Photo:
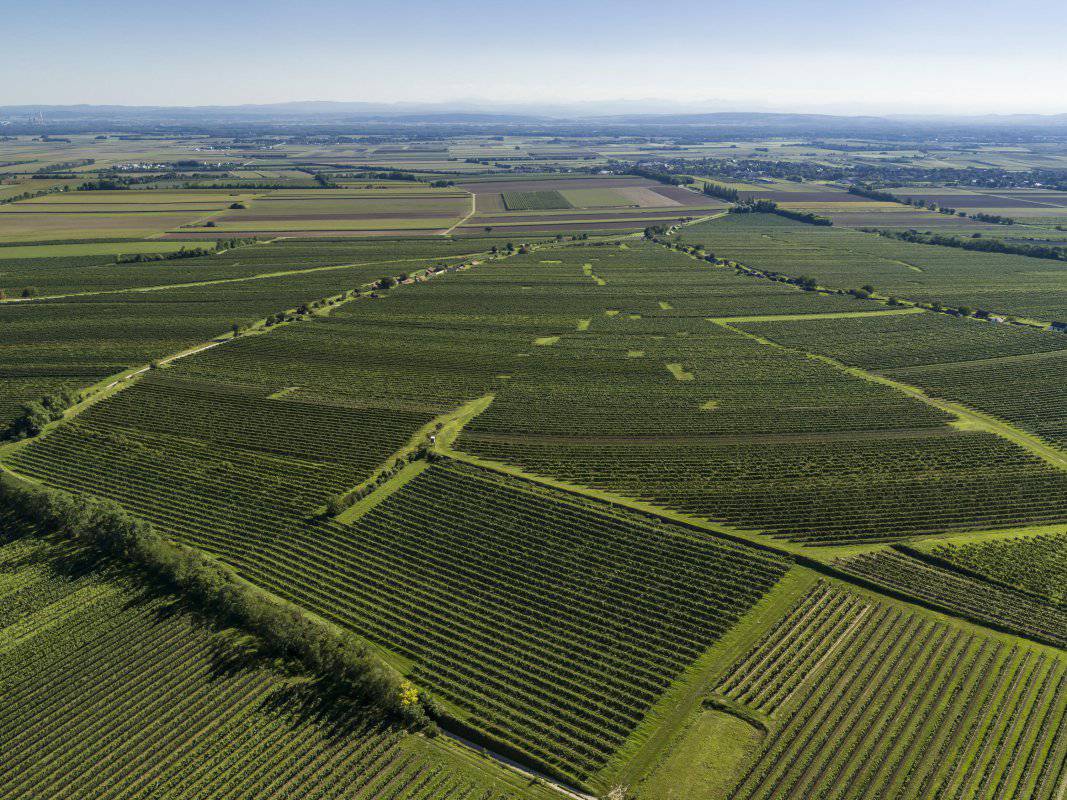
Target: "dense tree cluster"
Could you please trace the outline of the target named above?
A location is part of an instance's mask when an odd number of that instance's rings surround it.
[[[770,213],[800,222],[818,226],[832,226],[832,220],[812,213],[781,208],[773,201],[766,199],[754,198],[749,200],[741,201],[729,209],[729,213]]]
[[[703,189],[704,194],[730,202],[740,202],[740,197],[739,192],[734,188],[710,182],[706,182]]]
[[[20,440],[38,435],[48,423],[61,419],[66,410],[79,401],[78,394],[68,389],[64,389],[46,396],[37,401],[32,401],[24,404],[20,413],[10,424],[4,434],[4,438],[12,440]]]

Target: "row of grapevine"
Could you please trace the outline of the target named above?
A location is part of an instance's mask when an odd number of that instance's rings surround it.
[[[285,559],[262,558],[248,573],[253,580],[416,660],[415,678],[464,710],[467,724],[577,781],[596,771],[626,738],[675,677],[722,635],[781,576],[787,565],[780,559],[665,529],[469,467],[433,465],[350,527],[331,523],[292,532]]]
[[[772,732],[730,796],[743,800],[790,798],[948,798],[972,800],[1054,797],[1067,745],[1067,663],[1059,654],[1013,645],[875,601],[853,598],[868,610],[853,628],[846,646],[838,647],[818,630],[832,630],[836,606],[827,597],[840,599],[850,593],[821,585],[736,665],[737,675],[727,675],[722,688],[740,698],[744,684],[760,678],[746,666],[756,657],[770,661],[760,668],[785,669],[798,657],[803,664],[795,673],[789,698],[773,710]],[[787,643],[799,630],[814,630],[825,656],[813,662]]]
[[[871,284],[881,293],[924,302],[941,302],[953,307],[965,306],[1037,319],[1054,320],[1063,316],[1065,286],[1061,270],[1049,269],[1043,261],[1024,256],[967,251],[956,248],[906,242],[841,228],[806,225],[771,214],[737,214],[686,228],[683,235],[687,243],[698,243],[722,256],[756,269],[794,276],[812,276],[820,285],[846,289]]]
[[[1067,646],[1067,610],[1044,603],[1032,596],[974,578],[947,568],[943,568],[909,553],[888,549],[836,561],[836,565],[847,573],[858,576],[879,586],[899,591],[922,600],[933,607],[989,625],[1061,647]]]
[[[457,446],[475,455],[521,466],[534,473],[641,499],[676,510],[808,544],[838,544],[859,541],[878,542],[954,530],[978,530],[1057,523],[1067,516],[1067,476],[1024,450],[992,434],[945,429],[916,431],[907,435],[860,435],[817,438],[808,436],[675,440],[665,436],[657,440],[638,439],[630,441],[517,438],[464,433]]]
[[[1067,600],[1067,536],[1059,534],[1025,536],[963,544],[942,544],[934,542],[928,548],[932,555],[998,583],[1024,591],[1061,605]]]
[[[834,357],[850,365],[885,371],[888,376],[920,387],[933,396],[945,398],[996,416],[1062,445],[1067,443],[1067,411],[1062,388],[1062,377],[1067,367],[1067,342],[1062,335],[1017,326],[999,325],[972,319],[956,319],[943,314],[924,313],[892,316],[873,316],[837,319],[769,321],[741,325],[744,329],[790,347]]]
[[[330,713],[329,702],[304,682],[261,664],[234,638],[213,632],[179,607],[175,599],[146,594],[101,567],[69,570],[73,552],[27,539],[0,546],[0,596],[20,607],[20,618],[0,620],[0,761],[0,798],[269,798],[391,798],[395,800],[498,800],[530,796],[518,781],[488,765],[472,769],[433,742],[388,726],[370,715]]]

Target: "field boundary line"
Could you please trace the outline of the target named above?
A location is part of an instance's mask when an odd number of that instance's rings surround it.
[[[978,430],[997,435],[1027,450],[1057,469],[1067,471],[1067,453],[1029,433],[993,416],[958,403],[930,395],[920,388],[869,370],[847,365],[831,357],[790,347],[732,326],[728,323],[715,323],[726,329],[764,345],[800,355],[826,364],[844,373],[875,383],[887,386],[956,417],[952,425],[962,430]]]
[[[476,214],[476,195],[472,192],[468,192],[471,205],[470,211],[463,217],[441,233],[442,236],[448,236],[458,227],[464,224]]]
[[[408,259],[396,259],[314,267],[292,270],[284,270],[247,276],[170,284],[164,284],[145,286],[38,296],[27,298],[10,298],[0,301],[0,303],[28,303],[77,297],[132,293],[143,293],[176,289],[201,287],[268,279],[369,266],[430,261],[434,258],[412,258]],[[484,250],[474,253],[440,257],[436,260],[462,260],[484,255]]]
[[[860,318],[899,315],[907,315],[921,313],[930,313],[921,307],[914,306],[901,308],[865,311],[845,312],[832,312],[805,314],[762,315],[746,316],[722,317],[707,317],[706,320],[718,324],[736,324],[762,322],[789,321],[801,321],[833,319]]]

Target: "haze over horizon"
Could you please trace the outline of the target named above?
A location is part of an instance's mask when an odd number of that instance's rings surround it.
[[[534,23],[522,9],[473,0],[441,5],[415,0],[385,5],[316,0],[296,6],[272,0],[219,4],[190,0],[178,15],[166,9],[120,0],[81,7],[51,0],[5,10],[7,66],[0,70],[0,104],[233,105],[309,100],[477,104],[641,103],[645,98],[686,111],[767,111],[848,114],[1055,114],[1067,112],[1061,86],[1067,60],[1060,33],[1067,28],[1067,4],[1046,0],[1021,0],[1008,12],[991,2],[926,4],[908,0],[896,4],[891,15],[872,3],[823,0],[801,4],[772,0],[759,8],[711,6],[686,0],[664,9],[644,3],[588,0],[541,2]]]

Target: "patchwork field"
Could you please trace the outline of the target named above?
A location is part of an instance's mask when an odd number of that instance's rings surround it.
[[[903,800],[1061,800],[1067,781],[1067,396],[1067,336],[1049,324],[1067,317],[1067,274],[1061,260],[910,243],[849,228],[918,229],[1057,247],[1056,214],[1067,213],[1053,170],[1067,155],[1055,141],[990,142],[778,135],[702,138],[696,121],[633,136],[629,121],[588,136],[471,120],[347,131],[348,123],[242,132],[33,135],[0,136],[0,775],[0,798],[361,798],[365,800],[710,800],[892,798]],[[817,227],[770,214],[728,213],[732,203],[699,192],[703,181],[833,220]],[[1009,226],[848,193],[856,180],[947,205],[1019,218]]]
[[[460,186],[474,194],[476,213],[459,228],[457,232],[480,231],[489,226],[495,235],[509,232],[518,235],[533,232],[546,233],[579,231],[639,230],[653,224],[672,225],[687,217],[701,216],[726,208],[724,203],[688,189],[660,184],[640,177],[573,177],[530,180],[505,180],[464,183]]]

